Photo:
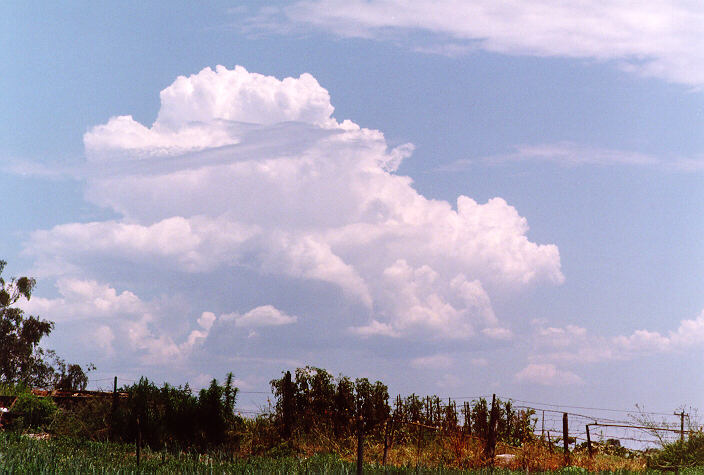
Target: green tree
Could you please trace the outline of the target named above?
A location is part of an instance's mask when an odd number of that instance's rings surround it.
[[[46,350],[39,345],[42,338],[49,335],[54,327],[54,323],[35,316],[27,316],[16,304],[22,299],[29,300],[36,283],[35,279],[27,277],[12,278],[6,281],[1,275],[6,265],[5,261],[0,260],[0,383],[21,384],[30,387],[59,387],[66,390],[84,389],[87,383],[87,376],[79,365],[72,364],[68,365],[51,350]]]

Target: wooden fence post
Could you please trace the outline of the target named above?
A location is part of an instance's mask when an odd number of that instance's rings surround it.
[[[464,401],[463,405],[464,419],[464,428],[467,435],[471,436],[472,432],[471,427],[471,407],[469,402],[468,401]]]
[[[511,428],[511,420],[512,416],[511,411],[511,405],[509,400],[506,404],[506,424],[507,422],[506,431],[507,441],[510,445],[512,443]]]
[[[542,410],[542,414],[541,433],[541,440],[544,441],[545,439],[545,412],[546,411]]]
[[[141,465],[140,464],[141,439],[141,432],[140,419],[138,415],[136,420],[137,424],[136,448],[136,458],[137,466]]]
[[[570,461],[569,448],[568,423],[568,414],[563,412],[563,443],[564,449],[565,465],[569,465]]]
[[[363,417],[361,414],[358,419],[357,442],[357,475],[363,475],[363,452],[364,440],[363,421]]]
[[[114,440],[116,435],[115,432],[115,422],[117,410],[118,402],[117,384],[118,380],[117,376],[115,376],[114,379],[113,395],[112,402],[111,410],[110,427],[110,436],[111,440]]]
[[[589,424],[586,424],[586,434],[587,440],[588,452],[590,459],[592,456],[592,446],[591,444]]]
[[[498,412],[498,408],[496,404],[496,397],[494,393],[492,396],[492,404],[490,413],[487,442],[485,448],[485,456],[493,462],[495,454],[496,438],[497,438],[496,429]]]
[[[383,450],[382,465],[386,466],[387,461],[388,451],[393,441],[395,426],[395,414],[392,414],[391,418],[387,419],[384,434],[384,445]]]
[[[418,423],[418,434],[417,445],[416,466],[416,471],[418,468],[420,463],[421,447],[423,436],[423,427],[422,423]]]

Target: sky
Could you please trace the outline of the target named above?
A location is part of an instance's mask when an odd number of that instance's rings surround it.
[[[640,406],[668,412],[685,404],[704,408],[704,382],[698,375],[704,357],[704,33],[704,8],[697,2],[502,1],[296,0],[289,2],[134,2],[108,3],[2,2],[0,15],[0,198],[2,202],[0,257],[8,262],[7,276],[33,275],[39,283],[24,310],[57,323],[46,344],[70,361],[95,364],[91,387],[108,386],[113,374],[126,382],[140,377],[200,387],[232,370],[242,391],[241,407],[262,407],[271,381],[286,370],[310,364],[338,374],[384,381],[392,394],[418,393],[454,397],[497,394],[523,400],[617,408]]]

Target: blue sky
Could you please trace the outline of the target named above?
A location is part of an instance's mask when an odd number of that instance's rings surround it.
[[[4,213],[0,251],[12,275],[34,274],[40,282],[27,310],[58,323],[49,343],[70,360],[96,363],[99,377],[150,378],[199,385],[232,369],[244,390],[263,391],[282,370],[305,364],[388,382],[392,391],[455,395],[500,393],[522,399],[627,408],[636,403],[665,410],[686,404],[702,407],[703,384],[693,376],[701,366],[704,345],[703,134],[704,39],[699,27],[704,11],[692,2],[655,2],[645,7],[619,1],[608,7],[569,2],[476,3],[318,0],[261,5],[256,2],[70,4],[11,2],[0,7],[0,115],[1,190]]]

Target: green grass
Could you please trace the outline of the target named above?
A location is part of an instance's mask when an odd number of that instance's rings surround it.
[[[79,439],[57,438],[46,440],[36,440],[8,432],[0,432],[0,473],[17,474],[80,473],[105,474],[172,473],[215,474],[228,473],[251,474],[356,474],[356,463],[341,460],[337,454],[320,454],[307,458],[285,457],[255,457],[230,461],[226,456],[187,454],[164,454],[146,449],[142,451],[141,464],[137,466],[134,445],[88,441]],[[490,469],[467,471],[440,468],[428,469],[409,467],[383,467],[375,465],[365,465],[365,474],[398,474],[411,473],[444,475],[457,474],[515,474],[524,473]],[[582,469],[568,468],[555,473],[588,473]],[[691,469],[680,473],[704,473],[704,470]]]

